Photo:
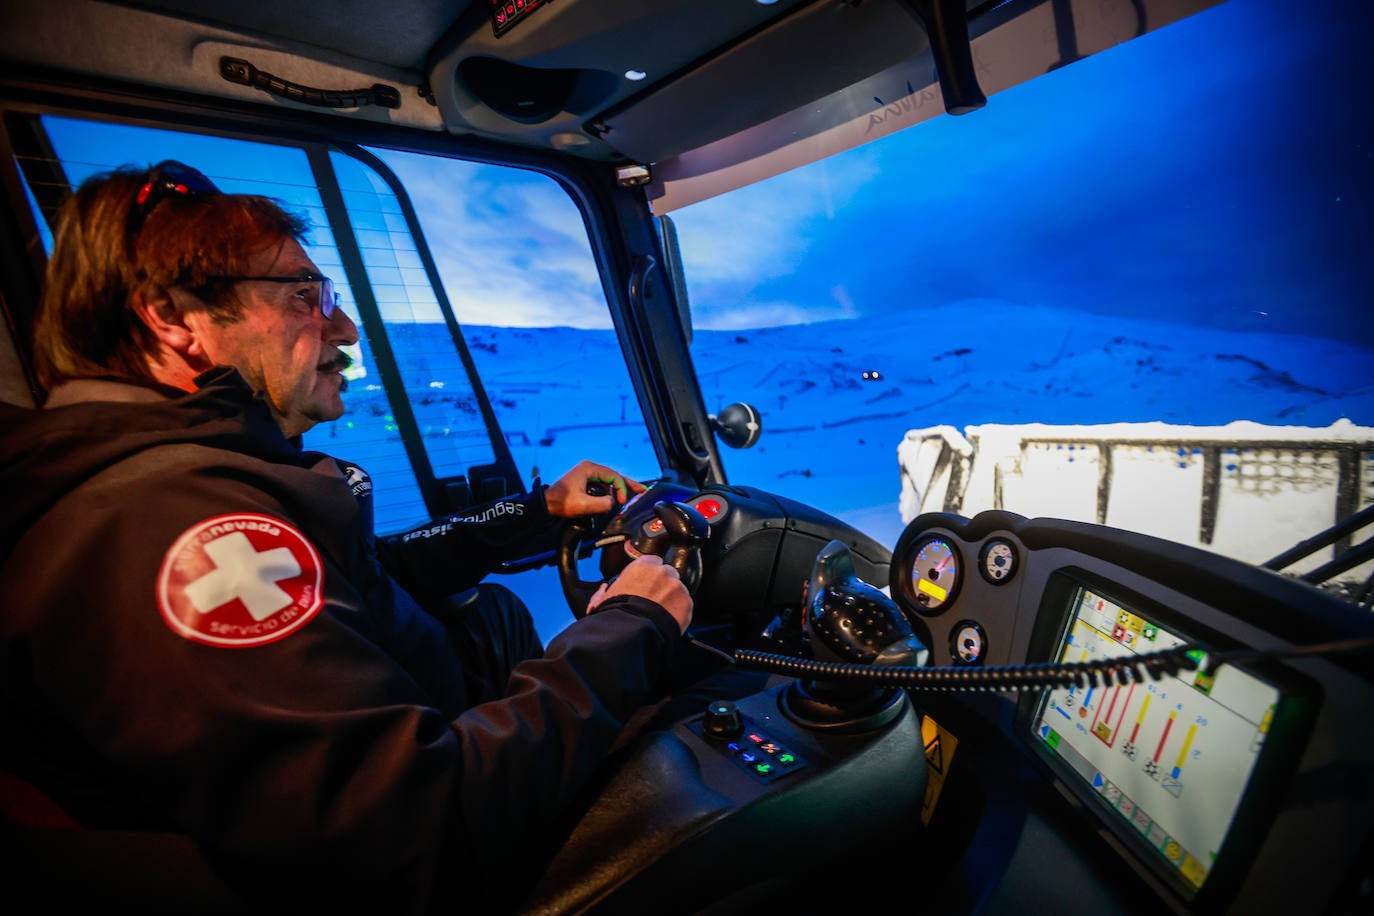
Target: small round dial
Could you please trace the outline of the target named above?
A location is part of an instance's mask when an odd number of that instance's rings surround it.
[[[956,625],[951,635],[950,642],[951,661],[957,666],[977,665],[982,663],[987,649],[987,637],[982,627],[976,621],[966,620]]]
[[[912,595],[920,611],[927,613],[937,612],[955,597],[960,582],[962,570],[958,554],[948,540],[938,537],[931,537],[920,543],[913,555],[910,573]]]
[[[1017,555],[1012,543],[1002,539],[993,539],[987,543],[981,551],[980,560],[982,574],[987,581],[996,585],[1000,585],[1011,579],[1017,570]]]

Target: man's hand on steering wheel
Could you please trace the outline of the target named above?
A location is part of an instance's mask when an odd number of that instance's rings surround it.
[[[606,513],[626,503],[632,495],[643,492],[645,488],[643,484],[631,479],[608,467],[584,459],[546,489],[544,495],[546,504],[551,515],[566,518],[590,516]],[[605,495],[591,495],[591,492],[599,492]]]
[[[664,607],[677,622],[681,632],[685,633],[691,621],[694,603],[690,593],[682,581],[676,569],[664,563],[662,558],[654,555],[643,555],[630,562],[616,577],[613,582],[600,584],[588,604],[587,612],[591,613],[602,601],[619,594],[635,595],[649,599]]]

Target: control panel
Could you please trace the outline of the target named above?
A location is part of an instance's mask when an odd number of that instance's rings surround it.
[[[690,723],[689,727],[729,759],[737,763],[754,777],[766,781],[772,781],[799,771],[807,766],[806,761],[773,730],[753,721],[747,721],[733,701],[712,701],[701,719]]]

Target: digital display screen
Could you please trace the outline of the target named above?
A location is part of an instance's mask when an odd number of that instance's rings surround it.
[[[1071,772],[1077,774],[1122,828],[1180,880],[1182,887],[1194,893],[1202,888],[1225,841],[1264,744],[1280,695],[1275,687],[1238,668],[1223,664],[1207,677],[1204,653],[1197,651],[1198,669],[1143,682],[1052,689],[1041,698],[1033,723],[1034,737]],[[1143,654],[1184,645],[1185,637],[1086,588],[1078,588],[1072,615],[1055,656],[1059,662],[1074,663]]]

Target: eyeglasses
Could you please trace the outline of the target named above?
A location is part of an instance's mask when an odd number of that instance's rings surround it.
[[[248,281],[282,283],[319,284],[317,306],[322,316],[327,320],[331,319],[340,304],[340,297],[334,288],[333,282],[329,277],[317,274],[309,273],[295,276],[213,276],[206,279],[233,282],[244,282]],[[296,294],[302,295],[303,290]]]
[[[173,160],[165,160],[150,168],[144,184],[140,186],[128,217],[128,232],[131,239],[138,233],[148,216],[161,202],[174,197],[189,197],[220,194],[220,190],[211,180],[195,169]]]

